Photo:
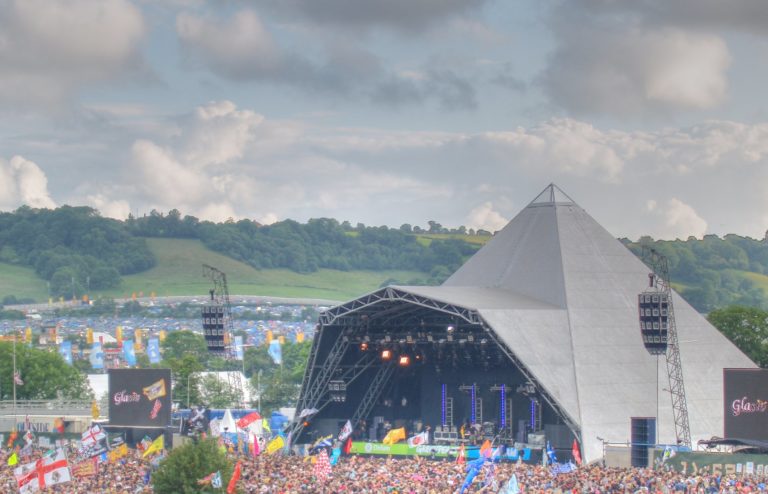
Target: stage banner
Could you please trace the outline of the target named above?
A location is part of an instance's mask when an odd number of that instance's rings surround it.
[[[109,408],[110,426],[119,426],[164,427],[170,424],[171,414],[171,371],[167,369],[108,369]]]
[[[724,438],[768,440],[768,369],[724,369]]]
[[[443,458],[454,458],[458,455],[459,446],[437,445],[421,445],[413,447],[405,443],[401,443],[390,445],[386,445],[381,443],[361,442],[352,442],[351,454],[380,455],[413,456],[419,456]],[[511,447],[505,449],[504,454],[500,455],[500,459],[506,461],[516,461],[520,459],[528,462],[531,458],[531,450],[528,448],[519,450]],[[477,459],[479,456],[479,447],[471,447],[466,449],[465,453],[467,459]]]
[[[696,452],[679,452],[664,463],[677,471],[689,474],[698,474],[705,466],[710,473],[719,473],[727,475],[756,475],[760,476],[768,474],[768,455],[744,454],[727,454]]]

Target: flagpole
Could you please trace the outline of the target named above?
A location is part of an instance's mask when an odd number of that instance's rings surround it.
[[[13,376],[12,380],[13,382],[13,399],[14,421],[14,432],[17,427],[17,418],[16,389],[16,339],[17,335],[14,331],[13,348]]]

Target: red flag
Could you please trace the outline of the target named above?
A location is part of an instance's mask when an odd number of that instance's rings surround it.
[[[582,461],[577,440],[575,439],[574,439],[572,447],[572,455],[576,464],[581,466]]]
[[[492,445],[490,440],[485,440],[481,447],[479,451],[480,455],[480,456],[487,457],[485,458],[490,457],[490,456],[492,452]]]
[[[254,435],[253,440],[253,456],[257,456],[261,453],[258,437]]]
[[[233,494],[236,489],[236,485],[241,475],[241,465],[239,460],[236,465],[232,476],[228,484],[227,489],[227,494]]]
[[[458,454],[456,462],[459,464],[464,464],[466,460],[465,457],[465,449],[464,444],[461,444]]]
[[[352,449],[352,438],[350,437],[348,437],[343,449],[344,454],[349,455]]]
[[[256,412],[252,412],[239,419],[236,423],[237,427],[243,429],[247,427],[250,424],[257,420],[261,420],[261,416]]]

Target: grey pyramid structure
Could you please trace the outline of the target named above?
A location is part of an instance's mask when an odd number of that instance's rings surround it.
[[[675,429],[664,358],[649,355],[642,344],[638,320],[637,295],[647,289],[649,268],[555,185],[551,184],[440,287],[397,287],[418,295],[476,310],[491,329],[500,337],[544,389],[557,400],[563,412],[580,428],[584,458],[589,461],[602,457],[603,441],[625,443],[630,440],[630,417],[658,417],[659,443],[675,444]],[[723,368],[755,368],[755,364],[675,292],[673,299],[693,443],[723,433]]]

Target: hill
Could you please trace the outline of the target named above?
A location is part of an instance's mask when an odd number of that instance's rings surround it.
[[[300,274],[284,269],[273,269],[257,270],[246,264],[210,250],[198,240],[184,239],[164,239],[157,238],[145,240],[156,261],[155,267],[141,273],[123,276],[119,287],[103,290],[94,290],[89,294],[92,298],[103,296],[115,298],[130,297],[132,293],[148,295],[153,292],[158,296],[187,295],[206,296],[210,287],[210,281],[202,277],[202,263],[214,266],[227,274],[229,289],[232,294],[247,295],[264,295],[301,298],[319,298],[340,301],[350,299],[377,288],[387,280],[395,279],[404,282],[420,278],[422,272],[389,270],[376,272],[359,270],[346,272],[324,269],[308,274]],[[0,298],[12,294],[18,297],[31,297],[41,302],[47,299],[46,283],[35,275],[32,269],[0,263]]]

